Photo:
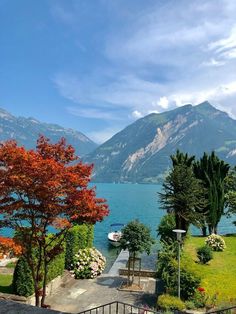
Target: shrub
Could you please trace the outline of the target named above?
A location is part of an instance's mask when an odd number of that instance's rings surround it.
[[[64,271],[65,267],[65,253],[63,252],[57,256],[49,263],[48,268],[47,282],[49,282],[55,278],[62,275]]]
[[[76,279],[81,278],[81,279],[90,278],[94,278],[101,274],[105,267],[106,261],[105,257],[96,249],[94,248],[87,248],[85,249],[80,249],[78,253],[78,254],[75,255],[74,262],[74,267],[72,271],[73,272]]]
[[[195,273],[185,268],[181,268],[181,297],[184,301],[189,299],[194,295],[196,288],[198,288],[201,280],[200,279]],[[173,260],[169,262],[169,263],[164,270],[161,278],[162,278],[163,281],[166,289],[169,293],[173,295],[177,295],[178,270],[178,268],[177,261]]]
[[[206,306],[207,302],[209,297],[208,297],[204,288],[200,287],[198,287],[195,292],[192,298],[193,299],[191,299],[195,306],[195,308],[202,308]]]
[[[205,264],[211,260],[212,258],[213,260],[213,254],[211,248],[207,245],[205,245],[196,249],[197,253],[197,256],[200,262],[200,263]]]
[[[34,292],[34,288],[32,276],[31,271],[29,267],[27,262],[24,257],[20,257],[17,262],[14,272],[13,276],[13,280],[12,284],[13,292],[18,295],[27,297],[33,294]]]
[[[168,243],[175,241],[176,236],[173,231],[174,228],[175,230],[175,218],[173,214],[168,214],[164,216],[163,216],[158,226],[157,231],[161,241],[164,241]]]
[[[217,251],[223,251],[226,247],[224,239],[219,235],[214,234],[210,234],[212,235],[209,235],[205,241],[206,244],[212,248],[212,250]]]
[[[174,242],[172,245],[165,245],[162,249],[159,254],[158,262],[157,273],[163,281],[166,291],[173,295],[177,295],[178,270],[178,264],[176,258],[176,247]],[[184,300],[188,300],[194,295],[196,288],[198,288],[200,284],[201,279],[194,271],[189,269],[189,267],[185,267],[188,265],[182,265],[181,270],[181,296]]]
[[[192,310],[196,308],[194,302],[190,300],[188,301],[186,301],[185,304],[186,308],[190,310]]]
[[[175,242],[169,244],[166,242],[162,242],[162,248],[159,252],[158,254],[157,271],[157,275],[160,277],[162,277],[164,271],[165,272],[167,268],[168,270],[168,265],[173,261],[177,259],[178,251],[178,244]]]
[[[83,224],[81,225],[77,225],[72,227],[69,231],[66,237],[66,243],[65,264],[65,268],[69,270],[73,269],[73,261],[75,254],[79,251],[77,250],[86,248],[94,246],[93,245],[94,231],[94,226],[89,224]]]
[[[179,298],[172,296],[168,294],[164,294],[160,296],[159,295],[157,305],[160,309],[165,311],[174,310],[178,310],[180,311],[184,309],[185,307],[185,306],[184,302],[179,299]]]

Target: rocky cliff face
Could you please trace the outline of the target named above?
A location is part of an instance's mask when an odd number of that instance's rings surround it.
[[[77,131],[70,129],[66,129],[58,125],[50,124],[43,123],[33,118],[16,117],[4,110],[0,108],[0,141],[4,141],[10,139],[15,139],[21,145],[23,145],[27,148],[35,148],[37,139],[40,134],[44,135],[49,138],[53,142],[58,141],[61,137],[65,137],[68,143],[74,146],[78,155],[81,156],[90,152],[98,146],[87,137],[83,134]]]
[[[232,164],[236,164],[236,121],[230,118],[227,114],[216,109],[207,102],[205,102],[197,106],[187,105],[168,112],[157,114],[151,114],[137,121],[117,134],[86,157],[86,161],[95,163],[94,181],[101,182],[124,182],[155,183],[159,182],[170,166],[170,154],[174,154],[178,149],[200,158],[204,151],[209,152],[215,150],[218,156],[223,159]]]

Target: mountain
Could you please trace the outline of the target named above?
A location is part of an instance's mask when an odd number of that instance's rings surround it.
[[[43,123],[33,118],[16,117],[12,115],[6,111],[0,108],[0,141],[4,141],[10,139],[14,139],[21,145],[23,145],[27,148],[35,148],[37,139],[40,133],[41,134],[47,137],[53,142],[58,141],[61,137],[65,137],[68,143],[72,145],[76,150],[77,154],[80,156],[87,154],[96,148],[98,144],[96,144],[83,134],[77,131],[70,129],[66,129],[58,125],[52,124]]]
[[[186,105],[170,111],[157,114],[151,114],[140,119],[112,137],[112,138],[99,147],[85,158],[86,162],[94,163],[95,167],[93,180],[96,182],[119,182],[156,183],[160,182],[164,174],[171,165],[170,155],[175,153],[177,149],[200,158],[205,152],[215,151],[219,157],[231,164],[236,164],[236,121],[231,118],[224,112],[220,111],[215,108],[207,101],[196,106]]]

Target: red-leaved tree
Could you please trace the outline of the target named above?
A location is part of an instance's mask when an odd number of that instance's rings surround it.
[[[38,140],[36,150],[27,150],[23,147],[19,147],[15,141],[8,141],[0,145],[0,215],[0,227],[11,227],[15,232],[16,236],[15,238],[22,247],[22,254],[26,259],[31,270],[34,283],[35,297],[35,305],[40,307],[40,282],[43,283],[41,306],[44,306],[46,290],[47,274],[48,265],[56,256],[62,252],[64,238],[68,230],[73,223],[95,223],[102,220],[108,213],[108,207],[104,199],[96,198],[95,190],[88,187],[93,166],[82,163],[75,154],[74,148],[70,145],[66,145],[65,139],[61,139],[57,144],[51,144],[48,138],[40,136]],[[48,233],[50,226],[54,226],[55,232],[48,238]]]
[[[12,255],[16,256],[20,256],[22,252],[22,250],[21,246],[14,241],[14,239],[7,237],[0,236],[0,253],[8,255],[14,254]]]

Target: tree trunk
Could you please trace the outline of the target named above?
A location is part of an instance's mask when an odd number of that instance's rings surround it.
[[[47,264],[45,261],[44,266],[44,270],[43,281],[42,294],[41,303],[41,307],[44,307],[45,305],[46,290],[47,278]]]
[[[204,226],[202,228],[202,234],[205,238],[207,235],[207,228],[208,227]]]
[[[135,265],[135,251],[133,254],[133,267],[132,280],[132,285],[134,283],[134,279]]]
[[[35,306],[40,307],[40,296],[38,284],[35,284]]]
[[[211,225],[208,225],[209,234],[210,236],[213,232],[213,229]]]

